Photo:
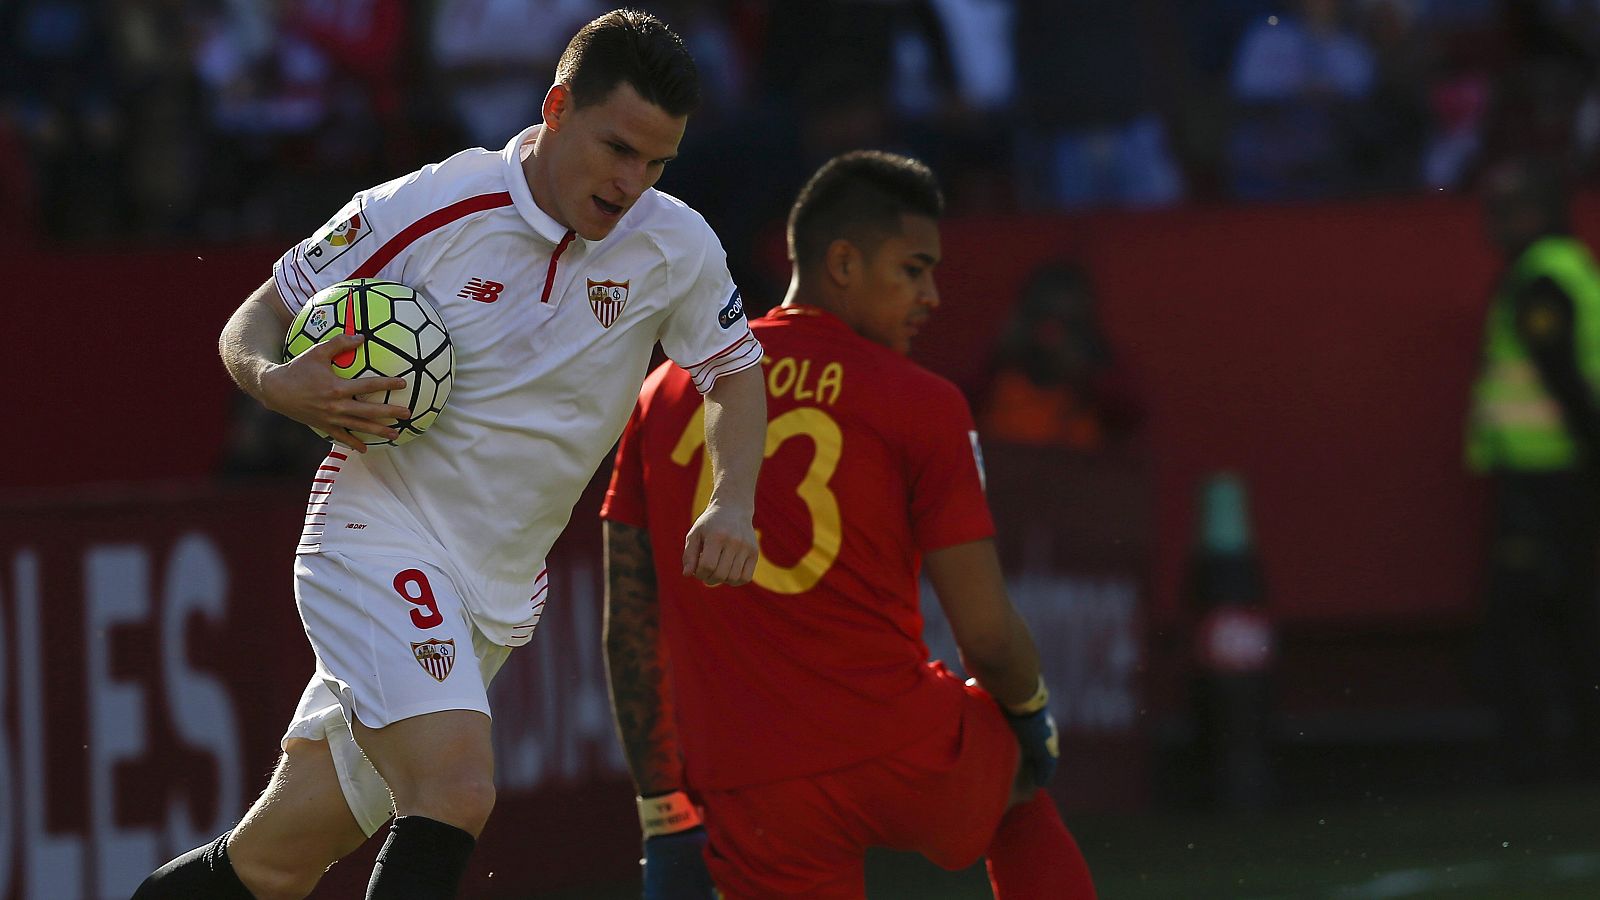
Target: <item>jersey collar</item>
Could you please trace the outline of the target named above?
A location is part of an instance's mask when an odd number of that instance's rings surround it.
[[[854,333],[852,329],[837,315],[820,307],[802,304],[781,305],[770,310],[764,317],[777,320],[790,319],[814,321],[823,326],[838,330]]]
[[[530,147],[542,125],[534,125],[522,131],[509,142],[502,153],[506,168],[507,185],[514,206],[534,231],[553,244],[560,243],[569,230],[561,225],[540,208],[535,201],[522,166],[524,147]]]

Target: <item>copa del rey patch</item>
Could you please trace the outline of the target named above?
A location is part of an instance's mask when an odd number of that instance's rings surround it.
[[[443,682],[449,675],[454,665],[456,653],[453,639],[444,640],[430,639],[428,641],[411,643],[415,657],[424,670],[439,682]]]
[[[620,316],[628,300],[630,282],[598,281],[586,279],[590,304],[595,316],[602,326],[609,329]]]

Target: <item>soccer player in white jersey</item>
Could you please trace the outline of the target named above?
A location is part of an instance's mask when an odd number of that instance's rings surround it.
[[[539,124],[514,137],[501,152],[473,149],[359,194],[318,233],[284,254],[265,283],[237,309],[221,336],[222,359],[240,386],[270,409],[332,434],[336,444],[317,476],[293,570],[296,600],[317,660],[267,789],[231,832],[166,864],[142,885],[135,898],[304,898],[329,866],[394,818],[368,887],[367,898],[451,898],[494,801],[487,685],[513,647],[529,641],[547,595],[543,560],[591,475],[626,423],[656,343],[690,373],[706,401],[706,437],[715,468],[714,499],[685,542],[683,572],[710,583],[747,583],[756,563],[752,508],[766,425],[759,343],[751,336],[719,242],[699,214],[651,187],[676,152],[698,92],[694,67],[678,36],[651,15],[618,9],[581,28],[561,58]],[[351,277],[379,277],[414,286],[437,305],[456,346],[455,382],[449,404],[426,436],[404,446],[370,452],[351,432],[394,435],[388,423],[407,410],[360,399],[399,382],[396,378],[338,379],[329,360],[360,340],[344,335],[280,364],[282,338],[295,312],[318,290]]]

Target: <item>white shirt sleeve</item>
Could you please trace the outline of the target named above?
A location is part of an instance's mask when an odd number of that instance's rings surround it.
[[[703,394],[710,390],[718,377],[744,369],[759,362],[762,357],[762,348],[749,329],[742,298],[727,269],[725,253],[710,228],[701,222],[700,253],[684,255],[669,271],[668,285],[675,293],[673,305],[660,336],[662,348],[669,358],[688,371],[697,390]]]
[[[292,313],[297,313],[319,290],[356,276],[357,270],[377,256],[387,242],[432,208],[429,203],[435,178],[430,177],[438,166],[429,166],[419,171],[358,193],[313,235],[288,250],[272,267],[281,296]],[[363,277],[375,277],[377,272],[362,272]]]
[[[344,280],[384,242],[384,238],[377,234],[367,191],[356,195],[318,231],[290,249],[274,263],[273,272],[280,294],[291,313],[296,313],[320,290]]]

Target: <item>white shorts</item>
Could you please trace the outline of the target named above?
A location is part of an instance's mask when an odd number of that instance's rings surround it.
[[[451,579],[438,568],[412,559],[323,552],[296,556],[294,571],[296,603],[316,657],[316,671],[305,689],[283,739],[327,740],[344,794],[358,823],[370,837],[392,815],[392,801],[386,784],[355,743],[349,724],[356,719],[369,728],[380,728],[405,718],[446,710],[475,710],[490,716],[486,689],[508,656],[511,649],[488,640],[473,624]]]

